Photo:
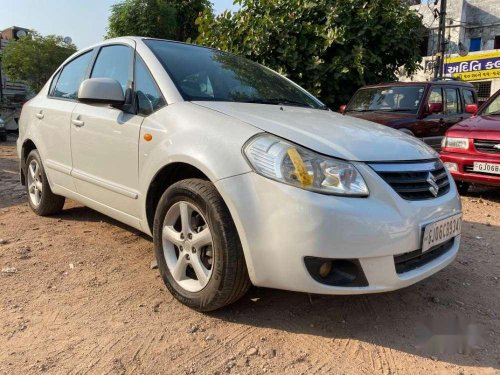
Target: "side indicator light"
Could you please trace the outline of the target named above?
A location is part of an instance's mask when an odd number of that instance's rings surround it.
[[[143,135],[145,136],[143,137],[145,141],[149,142],[150,141],[154,138],[153,137],[151,134],[147,133]]]

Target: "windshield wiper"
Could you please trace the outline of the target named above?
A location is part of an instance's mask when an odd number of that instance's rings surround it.
[[[396,109],[379,109],[374,111],[385,112],[405,112],[412,111],[412,109],[409,109],[400,108]]]
[[[245,103],[269,104],[274,105],[284,105],[297,106],[311,108],[311,106],[305,103],[291,100],[283,98],[272,98],[270,99],[253,99],[242,101]]]

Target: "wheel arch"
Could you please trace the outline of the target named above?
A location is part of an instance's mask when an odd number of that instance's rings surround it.
[[[26,162],[27,158],[31,151],[38,149],[36,145],[32,140],[28,138],[28,139],[24,140],[24,141],[21,148],[21,158],[20,163],[21,163],[20,167],[21,171],[21,183],[23,186],[26,184],[25,173]]]
[[[146,196],[145,205],[145,209],[147,224],[151,232],[153,231],[153,225],[156,208],[161,197],[165,190],[173,184],[179,181],[190,178],[198,178],[210,181],[210,178],[202,171],[198,168],[188,163],[182,162],[173,162],[162,167],[155,175],[149,185]]]

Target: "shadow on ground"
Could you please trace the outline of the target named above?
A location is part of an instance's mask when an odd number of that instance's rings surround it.
[[[223,310],[209,315],[222,320],[262,328],[267,328],[306,336],[305,340],[314,341],[315,336],[333,340],[346,339],[360,342],[364,345],[375,345],[408,353],[417,356],[436,359],[461,366],[472,366],[500,368],[499,345],[497,337],[500,330],[498,315],[498,282],[490,275],[483,275],[480,267],[471,267],[475,260],[470,258],[477,251],[487,251],[493,246],[498,257],[498,246],[495,242],[495,233],[499,233],[500,228],[479,223],[464,222],[464,233],[459,257],[454,263],[434,276],[408,288],[388,293],[356,296],[322,296],[253,287],[242,300]],[[53,217],[67,221],[101,221],[138,233],[138,231],[85,207],[72,207]],[[477,227],[492,234],[492,243],[486,243],[484,247],[475,246],[473,232]],[[422,345],[430,333],[429,323],[436,327],[435,337],[454,336],[437,345]],[[469,290],[471,282],[485,284],[480,295]],[[141,236],[151,242],[149,236]],[[450,332],[450,326],[456,328]],[[496,348],[493,352],[487,348]]]

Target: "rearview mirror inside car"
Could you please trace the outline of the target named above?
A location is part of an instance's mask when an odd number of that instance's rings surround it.
[[[83,81],[80,86],[78,93],[78,100],[85,103],[99,103],[115,105],[120,105],[125,103],[125,96],[121,84],[116,80],[108,78],[91,78]]]

